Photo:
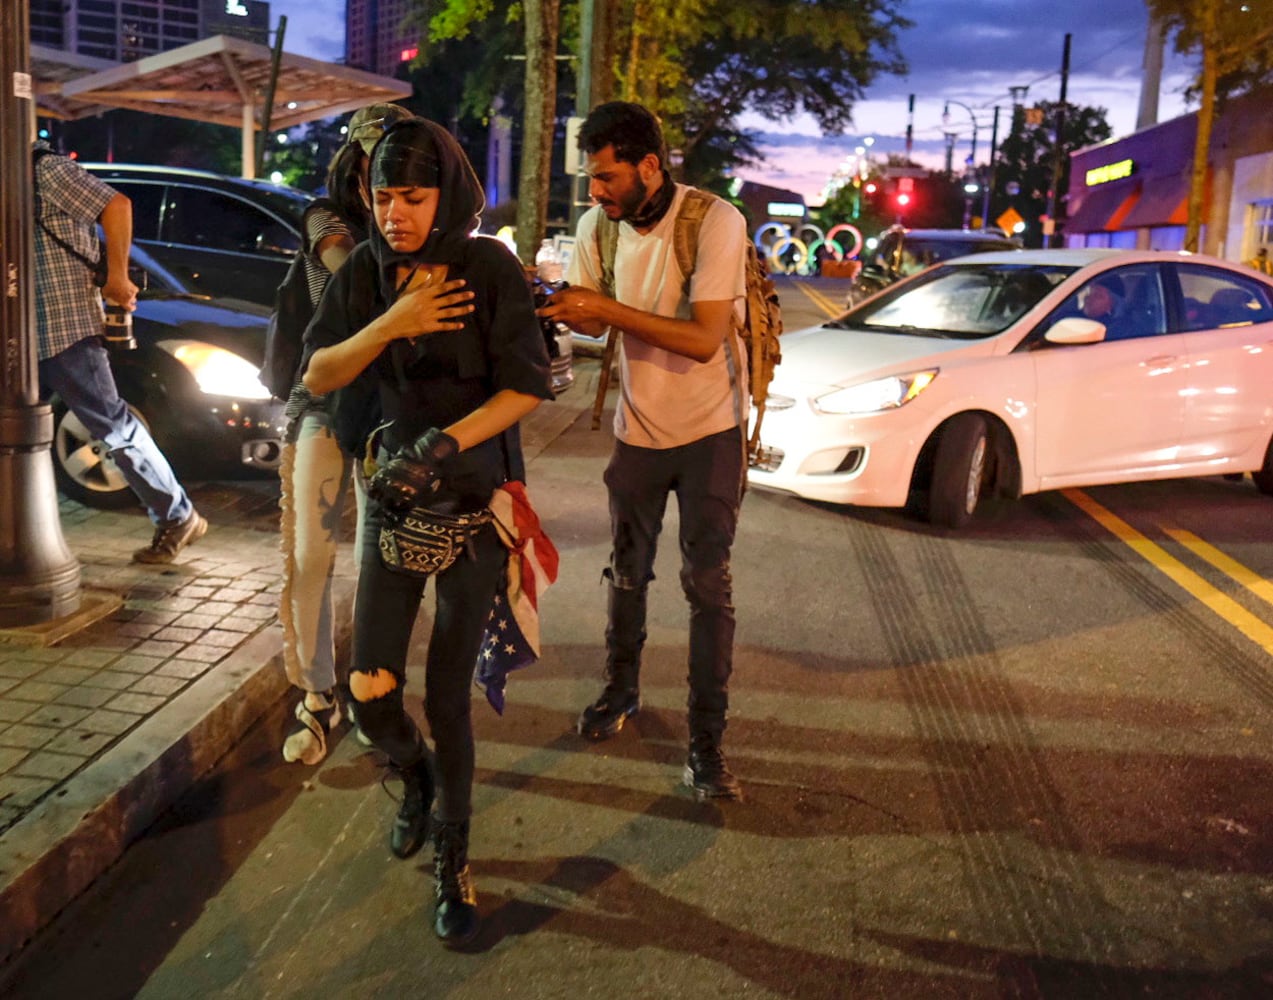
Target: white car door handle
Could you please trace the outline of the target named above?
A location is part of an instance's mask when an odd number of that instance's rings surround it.
[[[1157,367],[1162,367],[1176,362],[1180,360],[1180,356],[1170,355],[1162,355],[1149,358],[1145,364]]]

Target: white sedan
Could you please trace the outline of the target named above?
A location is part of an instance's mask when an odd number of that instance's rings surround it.
[[[782,359],[770,388],[761,434],[764,453],[748,472],[751,484],[833,503],[897,508],[919,498],[933,524],[957,528],[967,523],[985,495],[1013,497],[1052,489],[1190,476],[1251,472],[1260,491],[1273,494],[1273,281],[1252,269],[1202,255],[1089,249],[990,253],[944,262],[887,289],[834,321],[782,337]]]

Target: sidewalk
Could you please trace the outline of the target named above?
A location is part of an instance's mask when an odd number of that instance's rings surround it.
[[[140,834],[289,690],[281,666],[281,634],[275,617],[281,580],[275,481],[192,486],[195,505],[211,524],[207,535],[169,567],[131,564],[131,552],[149,542],[153,527],[141,511],[103,512],[63,500],[60,519],[66,544],[81,562],[84,603],[112,613],[47,645],[49,629],[0,630],[0,962],[5,961],[121,855]],[[591,408],[599,364],[595,359],[575,358],[575,384],[556,401],[542,405],[523,424],[523,442],[528,462]],[[334,593],[340,643],[348,639],[354,582],[349,542],[338,562]]]

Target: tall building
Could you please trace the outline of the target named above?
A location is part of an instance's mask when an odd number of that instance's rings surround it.
[[[406,18],[412,7],[412,0],[346,0],[346,44],[345,61],[347,65],[393,78],[401,65],[415,58],[418,53],[419,29],[406,23]]]
[[[264,43],[268,41],[269,3],[262,0],[30,0],[31,41],[35,44],[119,62],[128,62],[219,34],[233,35]]]

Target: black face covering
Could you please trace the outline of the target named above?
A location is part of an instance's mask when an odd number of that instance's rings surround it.
[[[668,171],[665,168],[662,172],[662,184],[646,204],[627,216],[627,221],[636,229],[648,229],[657,224],[665,215],[673,202],[675,194],[675,185]]]

